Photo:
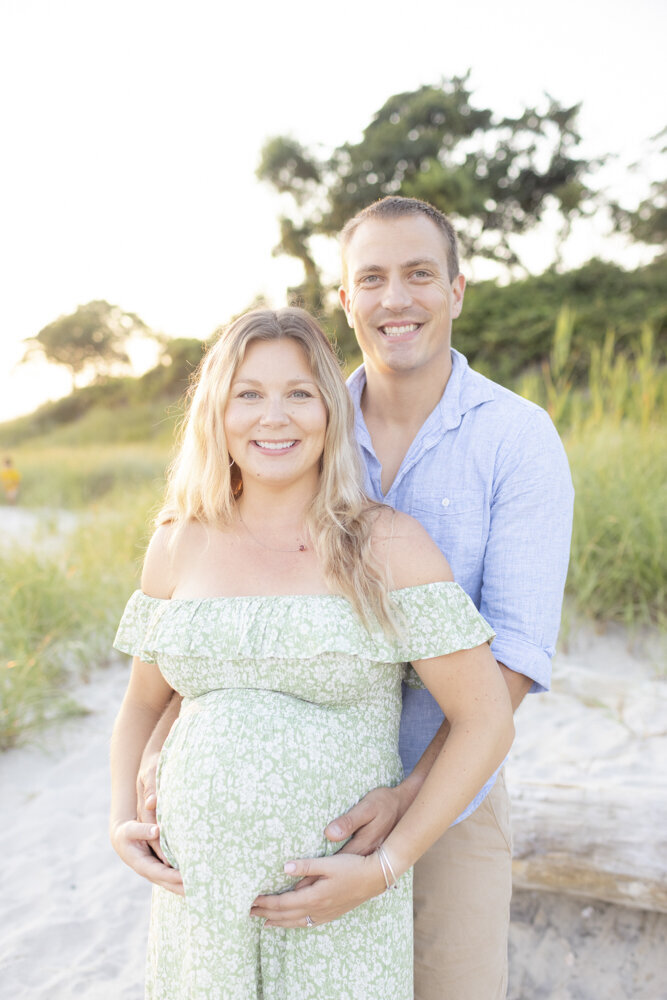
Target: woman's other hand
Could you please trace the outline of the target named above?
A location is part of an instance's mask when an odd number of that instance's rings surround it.
[[[376,854],[366,857],[340,853],[332,857],[304,859],[287,863],[284,870],[287,874],[306,879],[306,883],[300,881],[293,890],[279,894],[258,896],[251,907],[250,915],[265,920],[265,926],[292,928],[309,926],[306,916],[316,925],[333,921],[367,900],[378,895],[387,888],[379,860]]]

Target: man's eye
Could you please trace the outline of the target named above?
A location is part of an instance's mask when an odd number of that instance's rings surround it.
[[[413,276],[421,279],[431,277],[430,272],[421,269],[413,272]]]
[[[363,277],[360,279],[359,284],[364,285],[375,284],[380,280],[380,276],[375,274],[371,274]]]

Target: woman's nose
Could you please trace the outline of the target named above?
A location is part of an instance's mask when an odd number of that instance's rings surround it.
[[[260,423],[267,426],[274,425],[283,425],[289,422],[289,417],[286,411],[284,401],[280,398],[268,398],[260,418]]]

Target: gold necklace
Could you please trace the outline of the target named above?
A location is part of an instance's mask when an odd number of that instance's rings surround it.
[[[285,549],[279,549],[268,546],[255,536],[243,519],[240,508],[237,508],[238,516],[246,531],[253,541],[261,547],[269,551],[281,553],[290,553],[303,552],[307,550],[307,546],[301,542],[297,548]]]

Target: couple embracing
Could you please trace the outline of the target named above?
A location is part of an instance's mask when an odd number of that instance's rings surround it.
[[[495,1000],[506,995],[511,863],[509,808],[502,768],[513,737],[512,713],[527,692],[548,689],[568,559],[573,493],[564,450],[546,412],[473,371],[451,345],[451,324],[463,308],[464,288],[453,229],[446,217],[425,202],[393,196],[374,203],[348,222],[341,235],[343,276],[340,299],[361,348],[364,363],[344,385],[335,354],[315,321],[300,309],[256,310],[231,323],[207,354],[193,386],[183,437],[144,566],[141,590],[131,596],[115,644],[134,656],[131,679],[113,730],[111,842],[123,860],[154,884],[145,994],[153,998],[252,1000]],[[152,815],[157,755],[157,822]]]

